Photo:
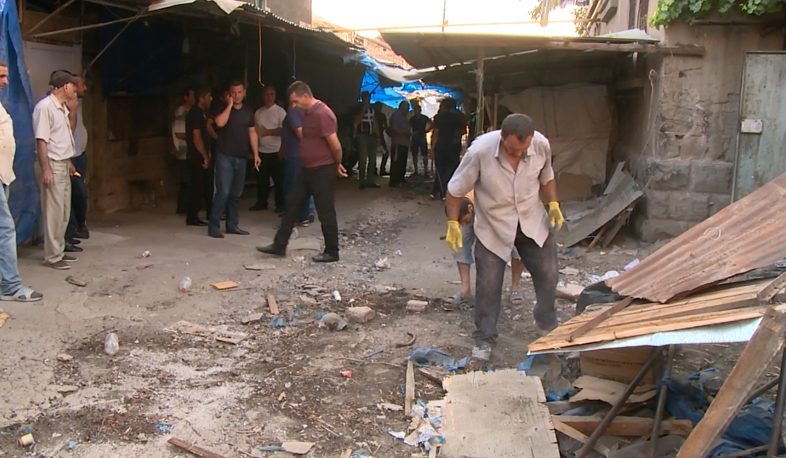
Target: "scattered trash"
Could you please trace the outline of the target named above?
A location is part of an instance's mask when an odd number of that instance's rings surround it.
[[[580,274],[580,272],[578,269],[570,267],[566,267],[558,271],[561,273],[568,276],[576,276]]]
[[[260,447],[259,450],[265,452],[284,451],[286,450],[281,446],[266,446],[264,447]]]
[[[0,312],[0,327],[2,327],[5,323],[11,316],[9,313],[5,312]]]
[[[402,431],[393,431],[392,429],[388,429],[388,434],[395,438],[400,440],[404,440],[406,436],[406,433]]]
[[[346,312],[347,320],[352,323],[360,323],[358,324],[366,323],[370,321],[376,316],[376,312],[368,306],[363,306],[361,307],[353,307],[347,308]]]
[[[378,404],[378,407],[383,410],[391,411],[396,412],[405,410],[404,409],[404,407],[396,404],[388,403],[380,403],[382,404]]]
[[[533,277],[532,276],[532,274],[530,272],[524,271],[523,271],[521,275],[521,278],[525,279]]]
[[[385,269],[389,269],[391,266],[390,262],[389,262],[387,257],[383,257],[375,262],[374,264],[376,268],[381,270]]]
[[[395,255],[400,257],[404,255],[403,254],[400,250],[397,250],[395,253]]]
[[[265,314],[263,313],[255,313],[257,314],[252,314],[245,317],[241,319],[241,323],[244,324],[248,324],[260,321],[262,320]]]
[[[568,259],[574,259],[579,257],[578,253],[572,250],[568,250],[558,249],[557,254],[561,257]]]
[[[282,328],[287,326],[287,322],[283,318],[279,316],[275,316],[270,322],[268,326],[272,328]]]
[[[300,455],[304,455],[308,453],[315,444],[311,442],[296,442],[284,442],[282,445],[283,450],[289,453]]]
[[[342,330],[346,328],[347,324],[338,314],[331,312],[325,312],[317,319],[318,327],[322,328],[326,328],[332,331],[338,331]]]
[[[314,299],[306,295],[302,295],[301,297],[300,295],[300,300],[305,304],[314,306],[318,304],[318,302]]]
[[[172,424],[164,423],[157,423],[156,425],[156,429],[162,434],[166,434],[171,433],[173,429],[173,425]]]
[[[421,313],[425,312],[428,306],[428,301],[412,300],[408,300],[406,307],[406,311],[417,313]]]
[[[72,356],[68,354],[60,354],[57,356],[57,360],[63,362],[67,362],[73,360],[73,356]]]
[[[142,265],[136,266],[136,269],[140,271],[146,270],[148,268],[153,267],[153,264],[145,264],[147,265]]]
[[[355,451],[348,457],[351,458],[372,458],[372,457],[371,453],[364,449],[359,449]]]
[[[339,292],[339,291],[335,290],[337,291],[333,291],[332,295],[335,301],[337,302],[341,302],[341,296]]]
[[[77,440],[69,440],[66,445],[66,450],[73,450],[79,443],[79,441]]]
[[[79,387],[74,385],[59,385],[55,387],[57,392],[61,394],[67,394],[75,392],[79,390]]]
[[[113,356],[118,353],[119,349],[119,341],[118,337],[116,333],[108,333],[105,339],[104,346],[104,352],[109,355]]]
[[[365,356],[365,358],[369,358],[382,353],[384,352],[384,349],[379,349]]]
[[[144,258],[147,258],[151,256],[151,252],[146,250],[147,251],[143,251],[141,255],[143,259]]]
[[[455,358],[440,350],[427,347],[420,347],[411,352],[408,359],[413,361],[413,364],[418,367],[427,367],[431,365],[437,365],[448,371],[455,372],[465,367],[469,363],[470,357],[464,357],[456,363]]]
[[[64,280],[70,284],[80,287],[84,287],[88,284],[87,283],[83,281],[77,279],[72,276],[67,276]]]
[[[219,282],[212,284],[213,287],[219,291],[224,290],[236,288],[239,285],[235,282],[233,281],[221,281],[223,282]]]
[[[261,263],[259,264],[244,264],[244,268],[247,270],[257,271],[268,270],[273,270],[277,267],[273,264]]]
[[[19,446],[24,447],[29,446],[35,443],[34,437],[31,433],[27,433],[18,439],[18,442]]]
[[[630,270],[635,267],[640,263],[640,259],[636,258],[625,266],[623,269],[626,271]]]
[[[607,271],[604,275],[600,276],[594,275],[588,275],[588,281],[592,284],[602,282],[610,279],[619,276],[619,272],[615,271]]]
[[[190,277],[186,276],[181,281],[179,285],[179,288],[182,293],[184,293],[191,287],[192,283],[192,281]]]
[[[557,287],[556,294],[557,297],[575,302],[584,290],[583,286],[571,283],[571,284],[562,285]]]
[[[352,371],[350,370],[348,371],[344,371],[340,372],[341,376],[345,377],[346,378],[351,378],[352,376]]]
[[[523,371],[530,376],[536,376],[540,378],[548,401],[556,401],[565,400],[573,394],[573,388],[570,382],[562,376],[562,362],[558,356],[551,354],[544,354],[542,355],[528,356],[526,360],[518,366],[518,371]]]

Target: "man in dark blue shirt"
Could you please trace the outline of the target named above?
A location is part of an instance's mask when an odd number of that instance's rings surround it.
[[[297,175],[301,168],[300,155],[300,140],[302,139],[303,111],[291,105],[287,110],[287,114],[284,120],[281,134],[282,146],[282,155],[284,162],[284,189],[285,199],[288,199],[294,185]],[[307,203],[302,206],[298,215],[298,225],[306,227],[314,220],[314,206],[313,197],[310,197]]]
[[[412,130],[411,149],[415,175],[419,175],[418,160],[418,156],[421,156],[424,170],[424,176],[428,176],[428,147],[425,134],[431,130],[431,120],[423,114],[420,106],[417,102],[413,104],[414,115],[409,120]]]
[[[220,219],[225,210],[227,215],[226,230],[228,234],[247,235],[250,233],[238,228],[239,218],[238,208],[245,182],[246,164],[250,151],[253,155],[254,165],[257,169],[261,162],[258,151],[258,135],[255,129],[254,112],[251,108],[243,103],[246,95],[245,84],[239,81],[233,81],[229,86],[230,96],[227,104],[215,117],[218,137],[217,141],[215,165],[215,185],[216,189],[208,225],[208,235],[215,238],[225,237],[220,231]]]
[[[189,169],[189,180],[186,224],[190,226],[207,226],[206,222],[198,218],[198,213],[203,202],[207,187],[207,172],[210,161],[209,138],[207,127],[205,110],[209,107],[212,100],[211,90],[205,86],[195,92],[196,103],[190,109],[186,117],[185,128],[185,139],[187,147],[186,161]]]

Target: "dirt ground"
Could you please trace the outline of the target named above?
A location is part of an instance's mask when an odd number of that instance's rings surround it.
[[[285,441],[315,441],[310,457],[338,457],[344,449],[364,448],[378,457],[423,456],[421,452],[388,435],[388,430],[404,431],[408,423],[401,413],[382,410],[380,403],[403,404],[404,359],[414,347],[436,347],[459,359],[470,354],[473,323],[470,311],[443,312],[441,301],[458,290],[456,268],[446,244],[439,240],[446,226],[442,202],[429,201],[427,184],[414,176],[406,188],[357,191],[356,180],[339,182],[337,197],[342,249],[340,263],[322,266],[309,261],[321,245],[319,224],[300,229],[285,259],[261,256],[253,247],[270,242],[278,219],[272,211],[248,213],[252,192],[241,202],[241,226],[252,234],[212,240],[202,228],[186,227],[167,202],[157,208],[90,218],[91,236],[71,271],[61,272],[43,267],[40,247],[20,251],[20,269],[24,282],[45,293],[45,300],[37,304],[0,303],[12,317],[0,331],[0,448],[5,456],[140,457],[159,458],[188,455],[165,442],[173,435],[229,457],[285,457],[291,454],[258,450]],[[500,325],[501,340],[488,367],[515,367],[526,358],[526,345],[535,338],[531,312],[535,297],[529,280],[521,280],[526,303],[512,307],[505,294]],[[603,255],[577,247],[560,255],[560,265],[578,268],[582,275],[561,281],[587,282],[586,274],[603,275],[653,251],[654,246],[641,246],[632,238],[623,237]],[[323,311],[338,311],[364,304],[377,310],[375,320],[336,331],[318,328],[314,321]],[[248,333],[248,337],[236,345],[174,331],[172,326],[183,320],[219,330]],[[738,345],[693,350],[689,372],[736,359]],[[291,322],[284,328],[272,328],[265,296],[274,293],[283,317]],[[444,394],[434,381],[418,377],[417,398],[424,400],[440,398]],[[407,300],[426,297],[430,303],[427,313],[414,315],[403,310]],[[109,331],[119,335],[120,351],[114,357],[103,353],[103,341]],[[228,279],[238,283],[238,289],[217,292],[210,284]],[[29,429],[37,443],[25,449],[16,445],[16,440]],[[559,299],[557,305],[562,321],[573,315],[573,305]],[[247,271],[243,264],[274,263],[275,270]],[[181,277],[191,276],[194,286],[185,294],[177,290]],[[397,348],[409,331],[418,337],[412,348]],[[261,321],[245,325],[240,320],[253,313],[264,313]],[[88,283],[83,289],[65,282],[69,275]],[[373,263],[386,256],[391,268],[380,270]],[[343,301],[335,302],[332,291],[339,291]],[[340,374],[351,370],[351,379]]]

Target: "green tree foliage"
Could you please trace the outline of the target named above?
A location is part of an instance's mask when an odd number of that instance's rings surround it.
[[[725,13],[736,6],[744,14],[757,15],[781,11],[786,4],[786,0],[659,0],[657,9],[649,21],[651,25],[658,27],[668,25],[680,20],[688,22],[695,19],[699,19],[714,11]]]

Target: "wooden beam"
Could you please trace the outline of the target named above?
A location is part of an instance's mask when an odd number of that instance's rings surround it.
[[[704,416],[682,446],[676,458],[705,458],[716,440],[722,435],[767,369],[772,360],[783,345],[786,328],[786,314],[774,310],[770,308],[764,316],[756,332],[740,356],[737,363],[726,380]]]
[[[31,34],[31,33],[39,28],[46,22],[53,17],[57,15],[76,0],[68,0],[63,4],[53,11],[53,12],[42,19],[34,25],[27,31],[27,35]]]
[[[412,414],[412,408],[414,403],[415,397],[415,384],[413,363],[411,359],[409,359],[407,365],[405,384],[405,407],[404,412],[407,417],[410,417]]]
[[[570,343],[578,337],[580,337],[596,327],[602,322],[616,313],[620,311],[632,303],[633,299],[632,297],[627,297],[605,310],[589,321],[585,323],[577,329],[572,332],[567,339]]]
[[[771,302],[773,298],[777,295],[779,291],[786,287],[786,272],[784,272],[766,286],[758,293],[757,298],[760,302],[765,303]]]
[[[267,300],[270,312],[273,315],[279,315],[280,311],[276,301],[276,299],[274,295],[268,292],[267,296]]]
[[[179,448],[197,456],[201,458],[227,458],[223,456],[202,448],[179,439],[172,436],[167,442]]]
[[[583,443],[587,443],[588,436],[559,420],[555,417],[552,417],[552,422],[554,426],[555,430],[571,438]],[[603,456],[607,456],[612,450],[604,445],[596,443],[592,448]]]
[[[606,435],[629,437],[643,437],[652,432],[654,421],[652,418],[639,417],[616,417],[605,431]],[[552,416],[552,420],[557,420],[575,429],[584,434],[590,435],[595,430],[602,420],[602,417],[589,416]],[[693,428],[690,420],[666,420],[661,423],[661,433],[666,434],[672,434],[685,437],[689,436]]]
[[[416,42],[423,47],[489,47],[516,48],[536,50],[559,50],[640,53],[655,53],[686,56],[702,56],[706,53],[704,47],[695,45],[683,45],[671,46],[655,44],[609,42],[602,43],[562,40],[522,38],[514,36],[508,37],[452,37],[444,35],[420,37]]]

